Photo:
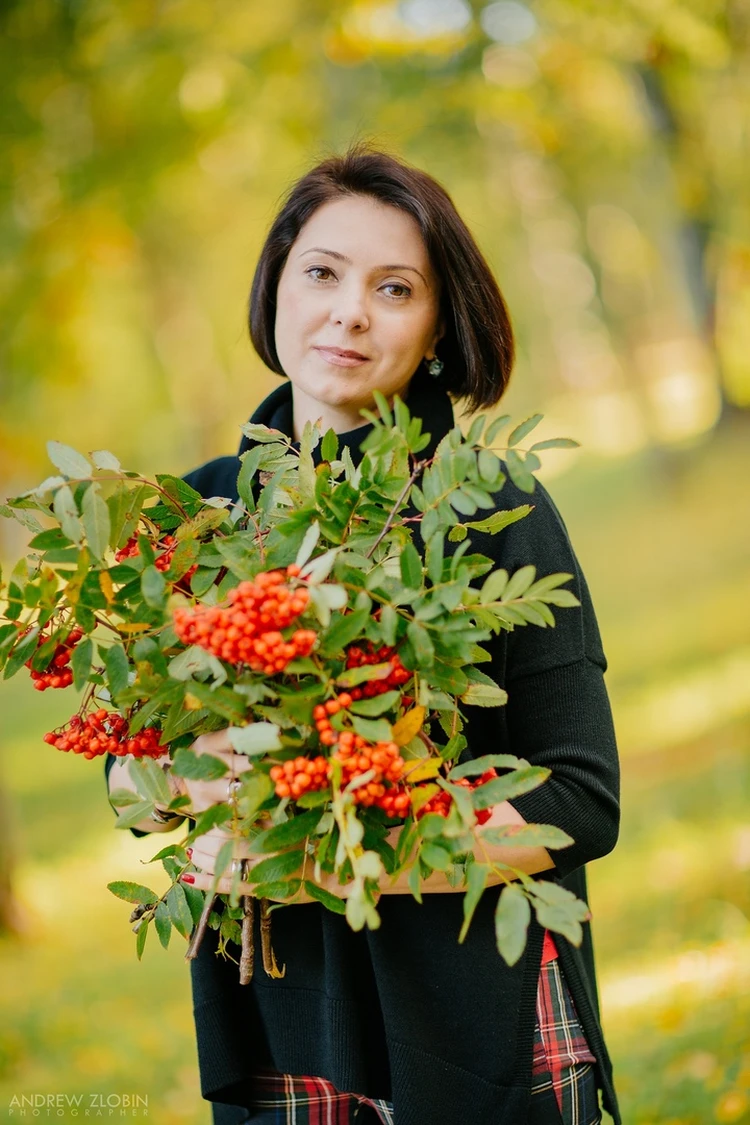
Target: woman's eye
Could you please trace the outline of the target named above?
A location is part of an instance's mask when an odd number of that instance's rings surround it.
[[[312,275],[321,272],[330,274],[332,271],[327,267],[312,267],[306,271],[310,275]],[[314,277],[314,280],[327,280],[316,277]]]
[[[401,293],[396,295],[393,299],[402,299],[411,295],[411,290],[406,286],[399,283],[389,283],[382,288],[387,289],[398,289],[402,291]]]

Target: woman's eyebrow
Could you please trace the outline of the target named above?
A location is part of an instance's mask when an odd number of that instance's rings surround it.
[[[403,264],[385,264],[374,268],[378,271],[407,270],[417,273],[429,289],[428,282],[419,270],[415,267]],[[314,252],[323,253],[352,265],[351,259],[339,252],[319,247],[313,247],[301,253],[298,257]]]

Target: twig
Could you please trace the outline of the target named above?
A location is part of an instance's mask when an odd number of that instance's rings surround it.
[[[197,926],[189,943],[185,956],[185,960],[191,960],[196,957],[206,930],[210,914],[217,897],[216,892],[206,898],[203,910]]]
[[[251,894],[243,895],[243,913],[241,947],[241,954],[239,968],[241,985],[247,985],[252,981],[254,973],[255,950],[254,933],[255,899]],[[247,865],[247,861],[243,861],[243,865]]]
[[[267,899],[260,899],[261,910],[260,923],[263,967],[267,975],[275,979],[284,978],[286,971],[285,966],[280,970],[276,961],[271,941],[271,916]]]

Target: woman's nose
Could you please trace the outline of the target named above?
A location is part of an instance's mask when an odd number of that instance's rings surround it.
[[[350,287],[340,287],[334,295],[331,313],[331,320],[346,329],[366,329],[369,325],[369,317],[366,294],[360,288]]]

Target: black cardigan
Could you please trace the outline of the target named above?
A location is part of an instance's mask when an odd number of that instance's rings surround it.
[[[217,933],[209,930],[191,967],[202,1094],[213,1103],[216,1125],[232,1125],[243,1118],[232,1107],[250,1104],[253,1069],[268,1065],[282,1072],[323,1076],[341,1090],[393,1101],[396,1125],[520,1125],[529,1108],[536,998],[543,930],[532,920],[526,951],[514,968],[507,967],[495,948],[493,913],[500,888],[490,888],[484,895],[463,946],[456,941],[462,922],[462,893],[426,893],[421,906],[408,895],[381,895],[381,929],[352,933],[344,919],[313,902],[273,911],[273,944],[278,961],[286,965],[286,977],[274,981],[259,970],[250,986],[239,986],[237,964],[215,955]],[[507,481],[498,498],[503,509],[531,502],[535,510],[494,537],[471,532],[472,547],[509,571],[531,562],[542,575],[565,570],[582,607],[555,609],[556,628],[519,627],[483,643],[494,655],[487,672],[509,691],[505,708],[465,708],[470,753],[511,752],[552,770],[547,783],[511,802],[527,821],[556,824],[575,838],[574,846],[552,853],[556,868],[547,874],[586,900],[585,863],[608,853],[616,843],[619,824],[619,768],[611,712],[603,675],[607,665],[590,596],[561,517],[545,488],[538,481],[531,497]],[[561,964],[597,1066],[604,1106],[620,1125],[611,1065],[600,1027],[590,924],[579,949],[555,934]],[[450,399],[426,377],[414,376],[407,403],[433,437],[426,456],[455,423]],[[237,496],[238,457],[227,456],[208,462],[184,478],[203,495]],[[292,435],[291,386],[285,382],[265,399],[251,419]],[[369,424],[338,436],[357,464]],[[252,445],[243,437],[240,453]]]

